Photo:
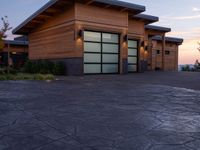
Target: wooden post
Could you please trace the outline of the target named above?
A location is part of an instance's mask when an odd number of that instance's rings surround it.
[[[7,51],[8,55],[7,53],[8,57],[7,60],[8,58],[7,63],[8,63],[7,70],[8,75],[10,72],[10,61],[9,63],[10,59],[10,44],[8,44],[8,53]]]
[[[162,70],[165,71],[165,33],[162,37]]]

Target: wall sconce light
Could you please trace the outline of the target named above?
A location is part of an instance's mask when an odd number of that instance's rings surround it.
[[[145,42],[143,40],[141,43],[141,47],[145,47]]]
[[[79,30],[77,34],[77,38],[80,39],[83,37],[83,30]]]
[[[123,38],[123,42],[127,42],[128,40],[128,35],[125,35]]]
[[[148,50],[148,46],[145,46],[144,50],[147,52]]]

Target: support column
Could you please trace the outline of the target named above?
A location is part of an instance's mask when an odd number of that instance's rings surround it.
[[[165,71],[165,33],[162,37],[162,70]]]

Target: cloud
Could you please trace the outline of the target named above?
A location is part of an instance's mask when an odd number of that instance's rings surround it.
[[[163,17],[163,19],[167,19],[176,20],[186,20],[199,19],[200,17],[200,15],[194,15],[192,16],[184,16],[170,17]]]
[[[194,7],[192,9],[193,12],[200,12],[200,8]]]
[[[173,31],[169,33],[167,33],[167,36],[170,36],[181,37],[188,40],[191,39],[189,40],[194,39],[196,39],[194,40],[200,41],[200,27],[196,27],[198,28],[191,28],[186,30],[173,32]]]

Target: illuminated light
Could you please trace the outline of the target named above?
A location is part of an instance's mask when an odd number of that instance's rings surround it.
[[[127,42],[128,40],[128,35],[125,35],[123,38],[123,42]]]
[[[79,30],[77,34],[77,38],[80,39],[83,37],[83,30]]]
[[[12,52],[13,55],[16,55],[18,53],[16,52]]]

